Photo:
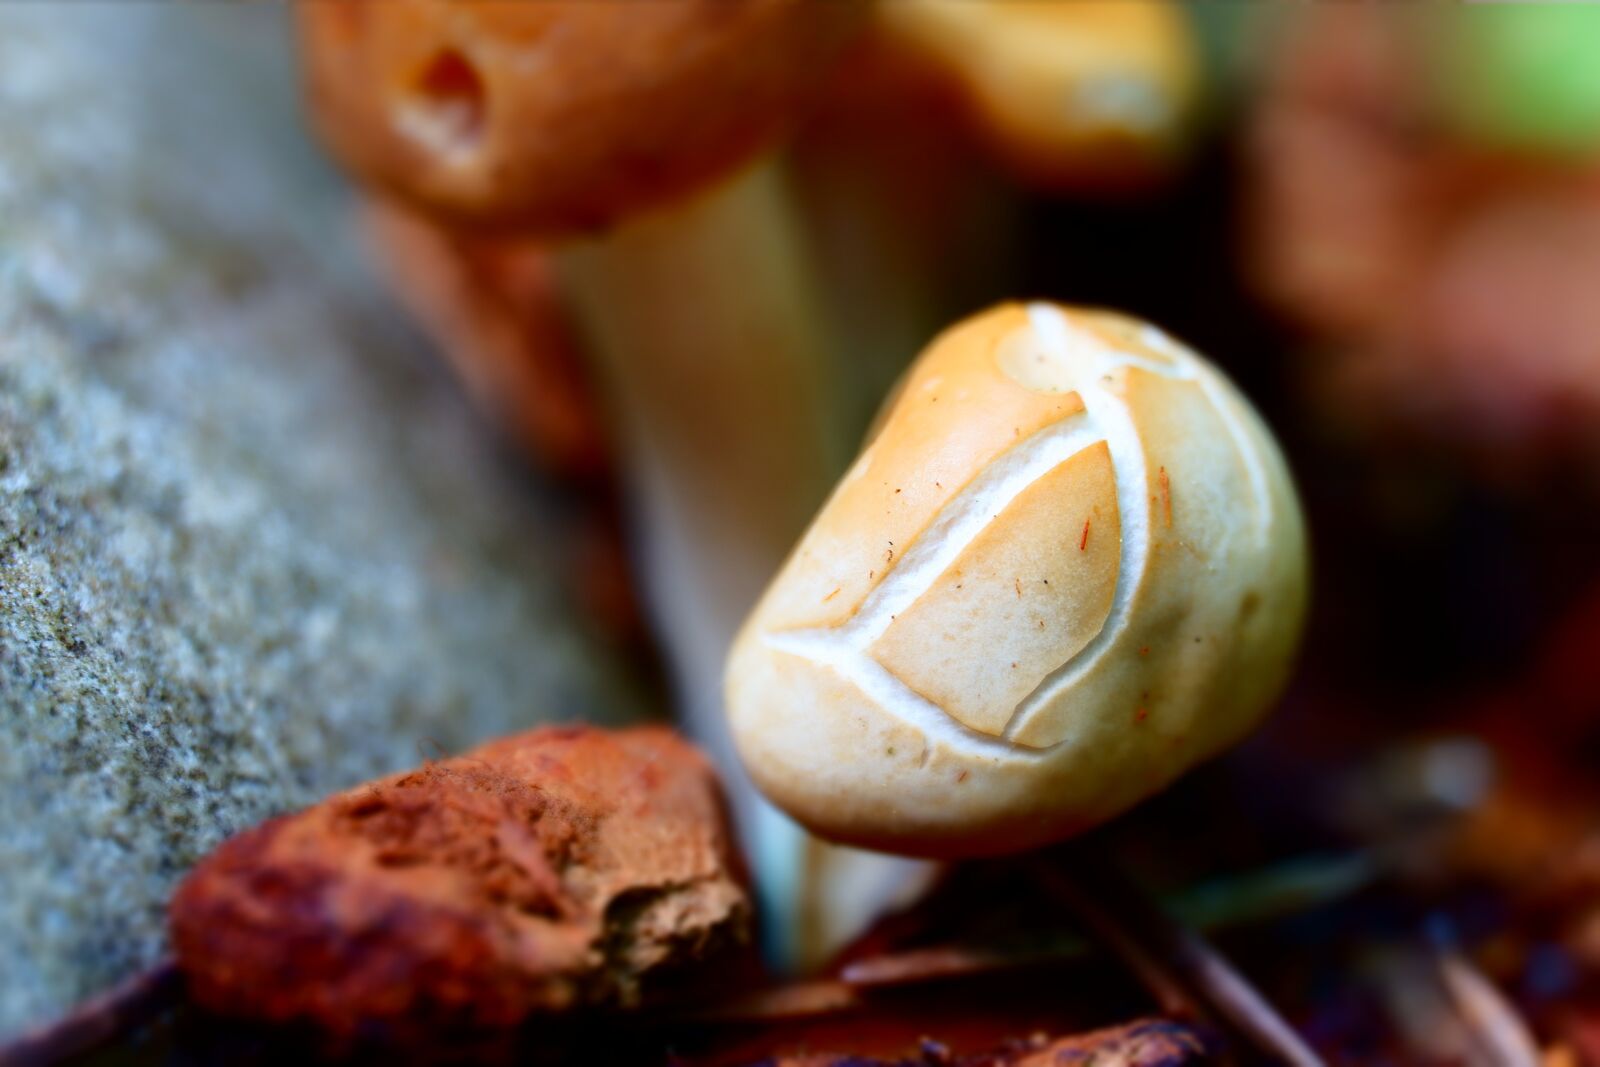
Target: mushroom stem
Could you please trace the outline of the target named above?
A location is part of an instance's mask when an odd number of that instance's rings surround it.
[[[622,446],[632,454],[629,479],[646,516],[671,523],[651,530],[652,540],[689,537],[701,581],[688,587],[688,575],[678,576],[670,621],[680,624],[686,606],[728,601],[745,611],[820,502],[844,457],[830,410],[828,355],[802,242],[780,171],[769,161],[675,210],[639,216],[600,239],[571,245],[560,253],[560,267],[582,329],[600,363]],[[720,678],[722,647],[719,643],[710,673]],[[730,635],[740,616],[725,622]]]
[[[745,835],[770,886],[794,885],[801,851],[798,834],[752,812],[765,806],[738,767],[721,710],[722,660],[739,624],[810,518],[846,458],[827,344],[804,243],[778,163],[768,158],[684,205],[636,217],[599,239],[568,245],[558,253],[562,280],[596,361],[617,437],[647,605],[673,667],[680,706],[693,734],[712,751],[730,780]]]

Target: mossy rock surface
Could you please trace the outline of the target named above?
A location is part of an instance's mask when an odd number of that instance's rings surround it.
[[[164,897],[175,878],[224,835],[350,783],[549,718],[622,719],[636,704],[599,645],[577,629],[560,585],[571,525],[499,449],[369,271],[351,222],[349,194],[303,133],[281,7],[84,2],[0,4],[0,883],[0,1036],[48,1018],[160,953]]]

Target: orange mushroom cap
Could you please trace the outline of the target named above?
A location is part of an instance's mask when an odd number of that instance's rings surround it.
[[[646,3],[490,0],[329,0],[295,6],[305,73],[315,124],[336,155],[362,179],[453,221],[514,227],[547,237],[567,236],[606,227],[626,215],[684,197],[742,163],[771,141],[822,79],[821,73],[860,21],[865,4],[851,0],[652,0]]]

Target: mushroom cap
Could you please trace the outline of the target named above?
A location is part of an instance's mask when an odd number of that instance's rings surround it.
[[[363,180],[455,221],[517,228],[552,238],[603,228],[626,215],[688,195],[751,157],[776,134],[821,79],[823,69],[861,19],[862,4],[774,0],[650,0],[646,4],[556,0],[327,0],[295,5],[306,84],[315,125],[335,154]]]
[[[726,673],[727,708],[736,745],[756,783],[780,806],[824,837],[895,852],[948,857],[1009,852],[1066,837],[1116,815],[1245,735],[1285,684],[1307,600],[1306,539],[1300,509],[1283,459],[1269,432],[1236,389],[1209,363],[1147,324],[1106,312],[1012,303],[946,331],[914,364],[879,429],[776,577],[735,641]]]
[[[879,25],[890,44],[939,72],[965,103],[979,131],[1000,158],[1026,178],[1047,185],[1095,185],[1146,177],[1160,172],[1179,154],[1193,133],[1201,87],[1201,62],[1196,36],[1181,5],[1160,0],[1006,0],[1002,3],[975,3],[970,0],[897,0],[879,5]]]

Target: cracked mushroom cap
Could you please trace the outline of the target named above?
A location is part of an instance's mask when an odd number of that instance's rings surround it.
[[[651,0],[645,3],[584,2],[580,0],[328,0],[294,6],[314,124],[336,155],[362,179],[447,218],[558,236],[599,229],[625,215],[687,195],[745,161],[769,141],[803,101],[860,18],[861,4],[774,0]]]
[[[1211,364],[1149,325],[1112,313],[1013,303],[988,311],[945,332],[914,364],[874,437],[808,530],[740,632],[726,668],[727,707],[736,744],[753,778],[775,802],[823,836],[889,851],[939,856],[1003,853],[1061,839],[1121,812],[1248,733],[1281,690],[1298,640],[1307,597],[1306,542],[1299,505],[1278,446],[1246,400]]]

